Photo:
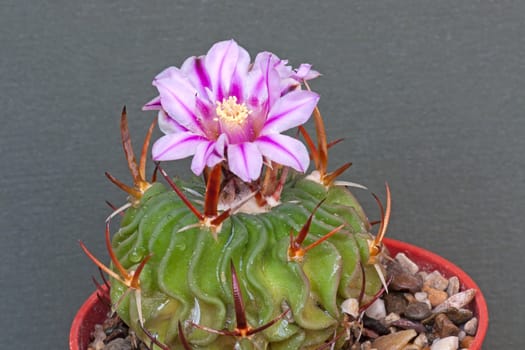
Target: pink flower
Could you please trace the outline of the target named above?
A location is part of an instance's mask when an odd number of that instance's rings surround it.
[[[310,69],[310,65],[304,64],[296,71],[270,52],[259,53],[251,65],[249,53],[232,40],[215,43],[205,56],[188,58],[180,68],[169,67],[154,78],[153,85],[159,90],[159,96],[144,106],[146,110],[159,110],[159,127],[166,134],[153,145],[153,159],[159,161],[180,159],[193,156],[191,170],[199,176],[206,166],[213,166],[225,160],[230,170],[244,181],[251,181],[260,177],[263,160],[270,160],[304,173],[309,165],[309,156],[305,147],[300,141],[280,133],[306,123],[320,98],[316,93],[299,89],[301,82],[319,76],[317,72]]]

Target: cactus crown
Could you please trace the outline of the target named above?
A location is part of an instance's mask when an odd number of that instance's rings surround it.
[[[359,313],[387,287],[380,260],[383,253],[381,242],[388,225],[391,204],[388,186],[386,208],[375,195],[382,216],[376,237],[370,233],[371,224],[347,187],[361,185],[337,180],[352,164],[348,162],[332,172],[328,171],[328,149],[342,140],[328,142],[322,117],[317,107],[318,95],[311,91],[306,81],[320,75],[305,63],[294,70],[272,53],[259,53],[252,64],[246,51],[231,40],[215,44],[205,56],[188,58],[180,68],[168,68],[157,76],[153,82],[160,95],[144,106],[146,110],[158,110],[158,124],[165,135],[154,143],[152,153],[156,166],[150,181],[146,180],[146,159],[155,122],[149,127],[137,165],[129,135],[125,107],[121,116],[121,138],[133,183],[130,187],[106,172],[108,179],[129,195],[128,202],[118,209],[110,204],[113,210],[106,220],[105,239],[111,262],[109,268],[92,255],[82,242],[81,247],[92,261],[111,277],[111,297],[113,309],[145,340],[150,339],[152,346],[162,349],[304,349],[339,348],[345,344],[350,315],[340,308],[345,300],[355,299]],[[168,175],[160,162],[193,156],[192,171],[205,181],[183,182]],[[281,133],[296,126],[306,145]],[[316,142],[302,125],[312,116],[315,121]],[[121,214],[120,228],[111,239],[111,220]],[[303,176],[311,159],[316,169],[309,175]],[[159,171],[168,186],[155,181]]]

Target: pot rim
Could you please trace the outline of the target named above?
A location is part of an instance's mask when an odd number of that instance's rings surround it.
[[[461,285],[461,289],[468,289],[473,288],[477,291],[472,305],[474,313],[478,319],[478,325],[477,332],[469,349],[481,349],[485,337],[487,332],[489,319],[486,301],[481,290],[468,274],[456,265],[444,258],[423,248],[394,239],[385,238],[383,242],[393,255],[399,252],[403,252],[419,266],[423,271],[427,270],[437,270],[447,278],[451,277],[455,275],[459,278]],[[79,344],[88,344],[90,334],[96,324],[102,322],[106,316],[109,307],[102,302],[99,296],[100,291],[95,291],[88,298],[80,308],[74,317],[70,331],[69,340],[70,350],[86,350]],[[87,314],[95,314],[95,317],[88,318]],[[429,261],[423,265],[422,261]],[[107,288],[105,285],[101,288]]]

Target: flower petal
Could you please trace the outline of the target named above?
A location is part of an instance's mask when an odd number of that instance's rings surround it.
[[[203,134],[202,129],[195,113],[196,90],[185,76],[176,68],[170,67],[158,75],[153,82],[153,85],[157,87],[163,108],[171,118],[175,119],[180,125],[196,133]]]
[[[279,73],[276,69],[280,61],[278,57],[269,52],[263,52],[258,55],[259,60],[254,65],[254,69],[259,69],[261,73],[261,78],[263,79],[263,83],[262,87],[265,89],[264,94],[267,98],[266,103],[266,107],[265,112],[267,113],[271,108],[275,102],[279,97],[281,93],[281,78]]]
[[[233,39],[231,40],[219,42],[212,46],[205,57],[205,64],[211,84],[211,90],[214,92],[216,100],[221,101],[229,95],[232,82],[236,70],[240,72],[244,71],[247,72],[249,63],[249,54],[242,48],[238,46],[236,42]]]
[[[208,142],[204,142],[198,145],[196,149],[195,154],[192,160],[191,169],[195,175],[201,175],[204,169],[207,164],[207,160],[214,151],[215,145],[215,141],[210,141]]]
[[[308,91],[297,90],[289,93],[277,100],[275,104],[268,113],[268,117],[264,126],[261,132],[262,135],[278,133],[303,124],[309,119],[320,97],[315,93]]]
[[[212,167],[220,162],[224,160],[224,151],[225,145],[226,135],[220,135],[216,141],[203,142],[197,146],[197,148],[191,164],[191,169],[196,175],[200,175],[203,171],[206,166]]]
[[[160,96],[158,96],[153,99],[145,104],[142,108],[142,110],[146,111],[147,110],[158,110],[162,108],[161,104],[161,100]]]
[[[319,72],[312,69],[311,70],[312,65],[302,63],[296,71],[292,76],[295,80],[302,81],[314,79],[320,76]]]
[[[262,154],[269,159],[285,166],[291,167],[300,172],[305,172],[308,167],[310,161],[308,152],[305,146],[301,142],[296,139],[286,135],[276,134],[271,135],[260,136],[254,143],[256,144]]]
[[[227,150],[229,169],[243,181],[249,182],[257,179],[260,175],[262,167],[262,156],[258,148],[255,144],[248,142],[237,144],[230,144]]]
[[[152,148],[152,154],[153,160],[158,161],[173,160],[185,158],[196,153],[198,147],[201,143],[209,142],[205,138],[190,132],[180,132],[182,133],[169,134],[162,137],[156,141]]]
[[[161,109],[158,113],[158,121],[159,129],[165,134],[184,132],[188,131],[188,130],[179,124],[173,119],[168,116],[165,111]]]
[[[204,66],[204,56],[198,57],[193,56],[186,59],[180,69],[181,71],[187,78],[192,84],[197,91],[198,95],[201,99],[203,98],[207,98],[207,93],[206,95],[205,89],[211,87],[209,77],[207,72]]]

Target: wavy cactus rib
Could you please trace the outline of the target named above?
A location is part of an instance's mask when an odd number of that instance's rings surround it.
[[[190,321],[212,329],[231,328],[234,317],[233,299],[229,277],[230,260],[236,266],[245,303],[247,321],[255,327],[267,323],[282,313],[285,307],[291,308],[291,316],[253,337],[251,341],[241,344],[257,344],[263,348],[280,349],[315,348],[329,339],[337,329],[342,319],[339,306],[343,299],[360,296],[363,275],[358,263],[369,261],[368,241],[371,237],[368,231],[368,222],[359,204],[346,188],[337,186],[327,187],[303,178],[287,182],[281,196],[282,204],[265,213],[255,214],[237,213],[226,220],[215,240],[207,228],[195,227],[180,231],[196,223],[197,219],[175,193],[156,182],[144,194],[138,205],[128,210],[113,240],[113,247],[120,262],[126,269],[133,269],[150,253],[151,257],[141,274],[142,305],[145,328],[158,336],[158,340],[173,349],[180,347],[178,339],[178,322]],[[344,228],[308,252],[302,262],[288,261],[289,233],[299,231],[315,208],[324,199],[323,203],[315,212],[305,244],[310,244],[340,225]],[[222,349],[235,343],[236,339],[186,327],[186,338],[195,348]],[[131,296],[119,306],[118,314],[141,335],[135,299]],[[381,288],[381,282],[372,266],[365,265],[366,282],[365,299],[370,298]],[[127,287],[112,279],[111,297],[113,301],[119,300]],[[190,199],[203,187],[178,182]]]

